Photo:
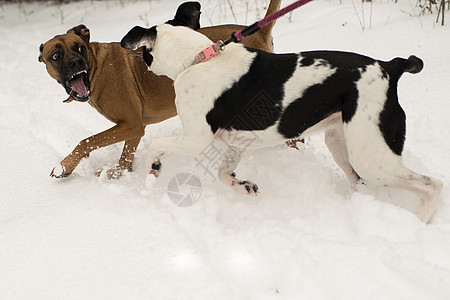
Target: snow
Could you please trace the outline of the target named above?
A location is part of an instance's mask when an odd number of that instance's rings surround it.
[[[96,171],[114,166],[120,156],[122,143],[98,150],[81,163],[70,177],[62,179],[49,178],[50,171],[84,138],[113,126],[86,103],[62,103],[67,94],[47,73],[43,64],[38,62],[39,44],[83,22],[90,29],[92,41],[119,41],[133,25],[149,26],[163,22],[172,17],[180,1],[87,1],[56,6],[45,3],[12,5],[0,4],[0,98],[0,134],[2,141],[0,153],[0,299],[323,299],[450,299],[450,210],[448,186],[450,163],[448,80],[450,75],[449,40],[450,27],[435,24],[435,15],[419,16],[415,1],[376,1],[372,4],[346,0],[316,0],[278,21],[273,32],[276,52],[293,52],[316,49],[336,49],[357,52],[385,60],[415,54],[425,61],[425,69],[417,75],[405,74],[399,83],[400,101],[407,114],[407,139],[404,152],[404,164],[416,171],[443,180],[444,187],[438,208],[429,226],[421,223],[413,213],[418,208],[419,200],[409,192],[369,185],[359,186],[357,191],[351,190],[343,173],[334,163],[323,142],[323,135],[313,136],[299,151],[282,147],[245,152],[237,172],[239,177],[254,180],[262,192],[256,198],[237,194],[208,173],[215,173],[214,164],[204,169],[199,164],[204,162],[183,155],[167,154],[163,157],[164,169],[157,181],[147,180],[146,151],[152,138],[181,134],[182,128],[177,117],[149,127],[136,155],[134,171],[117,180],[107,180],[104,172],[97,178]],[[201,192],[190,207],[176,206],[170,197],[169,184],[179,173],[194,174],[201,182]],[[205,0],[203,4],[202,25],[235,22],[226,2]],[[259,0],[248,9],[236,0],[233,12],[240,23],[251,23],[263,15],[266,2]]]

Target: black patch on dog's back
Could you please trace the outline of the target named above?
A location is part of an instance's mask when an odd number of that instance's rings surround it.
[[[368,66],[381,62],[368,57],[353,53],[333,51],[316,51],[300,53],[299,67],[321,66],[325,65],[336,71],[321,83],[310,86],[302,94],[301,98],[296,99],[285,108],[281,107],[284,94],[284,85],[292,76],[297,67],[298,55],[294,54],[273,54],[262,52],[258,50],[248,49],[257,53],[249,71],[236,82],[215,101],[214,106],[208,113],[206,117],[208,123],[214,133],[220,128],[228,130],[234,129],[247,131],[256,130],[263,130],[273,125],[279,119],[278,132],[288,139],[299,137],[304,131],[313,126],[332,114],[341,111],[343,122],[350,122],[356,112],[358,96],[357,82]],[[393,152],[400,155],[403,149],[405,130],[405,115],[397,100],[397,94],[396,87],[398,79],[388,75],[392,70],[381,67],[381,77],[390,80],[385,106],[380,115],[380,129],[386,142]]]
[[[325,63],[331,68],[335,69],[335,73],[329,77],[324,82],[309,87],[305,90],[301,98],[294,100],[285,110],[281,118],[278,128],[279,132],[286,138],[295,138],[308,129],[335,112],[342,111],[343,121],[348,123],[355,114],[357,106],[358,91],[355,83],[361,78],[361,71],[365,70],[365,67],[374,63],[373,59],[353,53],[333,51],[312,51],[300,53],[301,57],[300,64],[301,67],[307,67],[312,65],[319,61]]]
[[[273,125],[279,119],[281,112],[281,102],[284,96],[284,84],[292,75],[296,67],[298,56],[297,54],[275,54],[263,52],[255,49],[246,49],[257,54],[252,63],[248,72],[237,81],[216,100],[213,107],[206,116],[207,121],[214,133],[220,128],[230,130],[234,129],[247,131],[256,130],[263,130]]]
[[[302,56],[301,65],[306,66],[312,65],[316,60],[321,59],[326,61],[333,67],[341,69],[348,69],[350,70],[363,69],[367,66],[375,63],[377,61],[369,57],[354,53],[350,52],[334,51],[309,51],[305,52],[301,52],[300,55]]]

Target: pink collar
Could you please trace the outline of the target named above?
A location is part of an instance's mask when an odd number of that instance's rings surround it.
[[[215,56],[224,50],[224,44],[223,42],[219,40],[218,42],[204,49],[198,53],[194,60],[193,64],[204,62]]]

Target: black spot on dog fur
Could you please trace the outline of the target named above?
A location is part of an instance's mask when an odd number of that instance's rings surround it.
[[[161,163],[159,162],[156,162],[152,163],[152,167],[151,165],[152,170],[156,170],[157,171],[161,169]]]
[[[363,70],[369,65],[374,64],[375,60],[367,57],[352,53],[329,51],[312,51],[300,53],[301,57],[300,66],[310,66],[319,60],[323,65],[325,61],[329,67],[336,69],[336,72],[328,78],[322,83],[310,87],[303,93],[302,97],[292,102],[284,111],[278,128],[280,133],[287,138],[293,138],[297,137],[304,131],[337,111],[342,111],[343,122],[350,122],[356,111],[358,94],[356,83],[361,77],[361,70]]]
[[[281,102],[284,96],[284,84],[292,75],[296,67],[298,56],[297,54],[277,54],[268,53],[253,49],[247,48],[247,50],[257,54],[248,72],[237,81],[216,100],[213,107],[208,113],[206,117],[208,123],[214,133],[220,128],[230,130],[234,129],[239,130],[263,130],[273,125],[279,119],[281,111]]]
[[[343,121],[347,123],[351,121],[356,112],[359,94],[357,84],[363,73],[367,71],[368,66],[379,64],[381,72],[380,77],[390,81],[384,107],[379,117],[380,124],[379,128],[387,144],[394,153],[400,155],[403,149],[405,137],[405,114],[398,103],[397,94],[397,82],[403,72],[411,70],[415,71],[420,69],[418,59],[411,62],[404,59],[397,58],[389,62],[378,61],[368,57],[353,53],[334,51],[319,51],[303,52],[299,54],[272,54],[253,49],[246,49],[257,54],[252,63],[248,72],[237,81],[216,100],[213,107],[206,116],[207,121],[214,133],[220,128],[228,130],[234,129],[247,131],[267,129],[279,120],[277,131],[287,139],[295,138],[299,136],[306,130],[332,114],[341,110]],[[307,67],[315,64],[328,66],[336,71],[321,83],[310,86],[303,92],[301,97],[296,99],[285,108],[281,107],[284,94],[284,85],[292,76],[297,67]]]
[[[388,90],[387,95],[387,99],[384,105],[384,107],[380,114],[380,118],[379,127],[384,139],[386,143],[393,152],[398,155],[401,155],[403,150],[405,140],[406,128],[406,115],[401,107],[398,102],[397,91],[397,83],[393,84],[390,84]]]

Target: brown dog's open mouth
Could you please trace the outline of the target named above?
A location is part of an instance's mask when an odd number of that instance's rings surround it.
[[[91,93],[90,88],[90,86],[88,76],[88,71],[84,70],[77,73],[73,74],[71,78],[66,82],[66,87],[68,88],[69,94],[74,100],[84,102],[90,100]]]

